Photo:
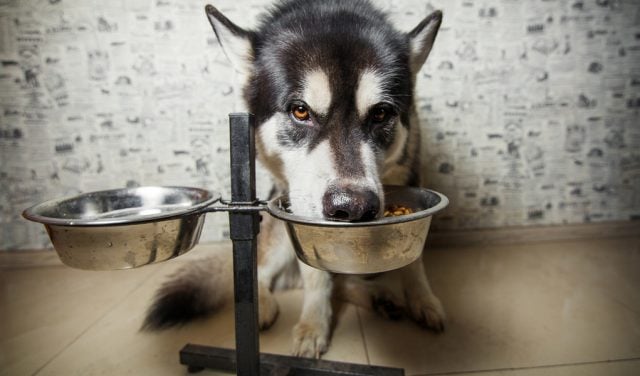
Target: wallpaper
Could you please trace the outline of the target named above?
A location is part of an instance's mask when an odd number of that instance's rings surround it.
[[[376,0],[400,29],[408,31],[435,8],[444,10],[444,21],[433,52],[418,78],[416,93],[423,130],[424,166],[429,186],[444,193],[452,200],[449,208],[435,219],[433,228],[448,230],[640,219],[640,3],[632,0],[531,0],[454,0],[450,1]],[[229,172],[227,114],[242,109],[237,81],[207,22],[202,1],[156,0],[89,1],[85,0],[0,0],[0,249],[30,249],[50,246],[43,226],[24,221],[19,214],[27,207],[42,201],[88,191],[144,185],[179,185],[207,188],[228,197]],[[242,27],[251,27],[270,1],[218,0],[213,4]],[[208,214],[202,241],[219,240],[228,236],[227,215]],[[259,173],[258,194],[264,198],[270,187],[267,175]]]

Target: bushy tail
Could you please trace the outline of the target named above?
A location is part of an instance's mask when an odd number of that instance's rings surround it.
[[[195,319],[207,316],[232,298],[233,291],[232,272],[232,261],[231,252],[217,253],[206,259],[190,261],[169,277],[155,294],[152,304],[148,309],[141,330],[156,330],[163,329],[184,324]]]

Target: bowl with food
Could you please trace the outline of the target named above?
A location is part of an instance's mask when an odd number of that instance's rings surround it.
[[[385,186],[385,215],[372,221],[360,222],[340,222],[300,216],[290,212],[288,199],[285,195],[268,202],[268,212],[273,216],[284,221],[298,258],[310,266],[335,273],[354,274],[377,273],[397,269],[407,265],[416,260],[423,251],[433,215],[445,208],[448,204],[447,196],[425,188],[398,186]]]

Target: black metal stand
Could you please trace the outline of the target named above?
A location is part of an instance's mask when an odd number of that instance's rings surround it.
[[[259,370],[262,375],[282,376],[287,375],[314,375],[321,376],[342,375],[363,376],[367,375],[380,376],[400,376],[404,375],[403,369],[378,366],[373,366],[306,358],[269,354],[259,354]],[[236,359],[237,353],[233,350],[188,344],[180,352],[180,363],[189,365],[190,370],[198,370],[206,368],[241,374]]]
[[[403,369],[355,364],[259,353],[259,342],[257,280],[257,235],[259,231],[260,207],[256,205],[254,122],[253,116],[249,114],[230,114],[231,168],[231,183],[232,199],[225,211],[229,211],[230,229],[230,237],[233,243],[236,346],[237,351],[200,345],[188,344],[180,351],[180,363],[187,365],[190,372],[195,372],[206,368],[234,372],[242,376],[256,376],[261,374],[286,375],[386,375],[400,376],[405,374]]]

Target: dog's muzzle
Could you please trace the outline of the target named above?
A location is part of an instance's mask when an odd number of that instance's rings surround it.
[[[368,189],[348,187],[331,186],[325,193],[322,200],[324,217],[329,220],[342,221],[365,221],[375,219],[380,211],[381,204],[378,195],[374,192]]]

